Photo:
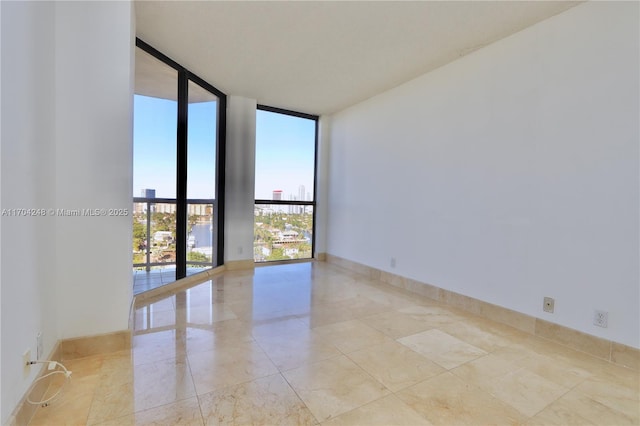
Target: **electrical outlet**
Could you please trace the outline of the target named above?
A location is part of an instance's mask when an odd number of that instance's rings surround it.
[[[37,347],[36,360],[40,360],[44,358],[43,349],[43,339],[42,332],[38,332],[37,337]]]
[[[393,268],[397,267],[396,266],[396,258],[394,257],[393,256],[390,260],[390,266]]]
[[[596,310],[594,312],[593,324],[600,327],[607,328],[608,326],[608,312],[604,311]]]
[[[31,350],[28,348],[23,352],[22,357],[23,370],[23,374],[25,377],[29,376],[30,372],[31,364],[30,365],[31,359]]]
[[[548,297],[544,297],[543,304],[543,311],[550,313],[553,313],[554,311],[554,304],[555,302],[553,298]]]
[[[243,248],[242,246],[238,246],[237,249],[237,253],[240,254],[238,255],[243,254]]]

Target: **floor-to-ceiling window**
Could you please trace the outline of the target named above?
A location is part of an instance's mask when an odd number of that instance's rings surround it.
[[[137,39],[134,106],[133,253],[134,289],[136,293],[168,283],[204,269],[222,264],[223,194],[224,144],[226,96],[209,84],[142,41]]]
[[[259,106],[256,119],[256,153],[254,229],[254,261],[259,262],[278,261],[298,259],[309,259],[313,257],[314,237],[314,222],[317,131],[318,116],[310,115],[263,106]]]

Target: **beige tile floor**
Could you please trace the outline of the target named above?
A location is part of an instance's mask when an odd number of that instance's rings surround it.
[[[133,350],[65,362],[74,375],[61,397],[47,408],[38,408],[31,425],[89,424],[94,425],[187,425],[220,424],[292,425],[467,425],[517,424],[534,425],[619,425],[640,423],[639,374],[510,328],[387,286],[328,264],[322,262],[261,267],[253,271],[231,271],[170,297],[136,308]]]

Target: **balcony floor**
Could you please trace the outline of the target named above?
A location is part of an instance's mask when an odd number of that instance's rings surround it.
[[[176,265],[168,265],[164,267],[155,267],[151,271],[139,270],[133,269],[133,293],[136,295],[149,290],[154,289],[173,282],[176,281],[175,275]],[[187,276],[204,271],[208,267],[196,267],[192,266],[187,268]]]

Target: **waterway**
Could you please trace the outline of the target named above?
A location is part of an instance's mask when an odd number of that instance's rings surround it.
[[[211,223],[203,223],[194,225],[191,232],[188,236],[193,236],[195,239],[195,246],[192,248],[197,248],[212,247],[212,238]]]

